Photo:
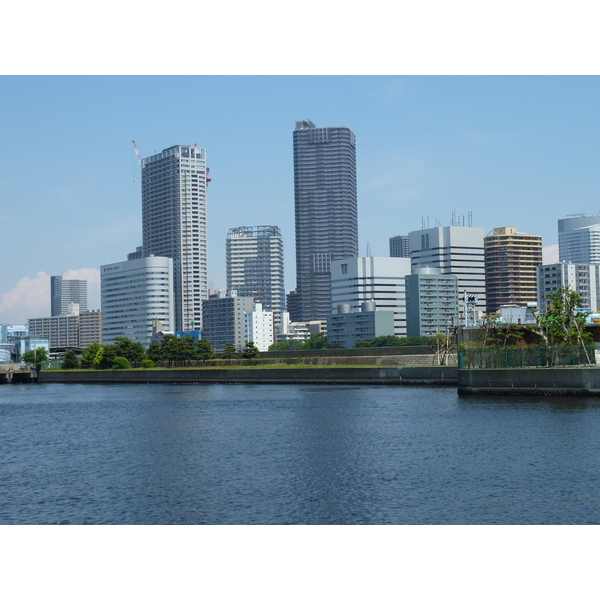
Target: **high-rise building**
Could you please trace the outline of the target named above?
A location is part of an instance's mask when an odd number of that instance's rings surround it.
[[[239,296],[247,296],[254,297],[256,302],[260,302],[264,310],[272,312],[277,332],[281,329],[281,313],[285,310],[285,298],[283,260],[283,242],[279,227],[273,226],[258,226],[254,227],[238,227],[229,230],[226,242],[226,262],[227,290],[236,290]]]
[[[63,276],[51,276],[51,316],[69,315],[72,311],[70,307],[71,304],[78,304],[80,313],[88,310],[87,303],[87,280],[71,280],[63,279]]]
[[[600,264],[577,264],[560,262],[559,263],[537,266],[537,273],[538,282],[537,289],[537,300],[538,308],[541,314],[545,313],[547,306],[547,297],[549,293],[556,292],[561,288],[568,288],[576,292],[583,300],[582,310],[595,313],[600,310]]]
[[[208,298],[207,245],[207,183],[206,150],[198,147],[177,145],[142,160],[143,255],[147,257],[154,256],[173,258],[174,312],[176,331],[189,331],[200,330],[202,325],[202,301]]]
[[[456,276],[451,274],[441,274],[439,269],[422,267],[424,268],[416,268],[414,272],[406,277],[407,335],[412,336],[431,336],[437,333],[446,333],[449,327],[459,326],[459,312],[458,281]]]
[[[558,219],[559,261],[581,264],[600,264],[600,215],[590,216],[584,214],[580,214],[569,217],[571,218]]]
[[[407,335],[406,326],[406,310],[405,277],[411,273],[410,259],[406,258],[384,257],[360,257],[333,261],[331,269],[331,289],[332,305],[330,309],[330,314],[341,304],[349,304],[352,311],[359,312],[364,301],[374,301],[377,311],[389,311],[394,313],[394,335],[403,336]]]
[[[297,289],[300,313],[294,317],[301,321],[324,320],[331,311],[331,290],[330,279],[331,261],[358,256],[357,192],[356,175],[356,146],[354,133],[346,127],[332,127],[318,128],[309,120],[296,122],[293,137]]]
[[[408,258],[410,257],[409,246],[409,240],[408,235],[400,235],[389,238],[389,257],[397,257]]]
[[[428,267],[439,269],[441,274],[452,274],[457,276],[459,295],[466,291],[470,295],[477,296],[477,301],[474,305],[475,312],[485,311],[486,301],[484,250],[483,241],[485,233],[484,228],[452,226],[428,228],[409,233],[409,243],[411,266],[414,272],[417,268]]]
[[[485,275],[487,314],[495,313],[503,305],[511,305],[526,306],[528,302],[537,302],[537,267],[542,264],[542,239],[540,235],[518,233],[515,227],[500,227],[492,230],[484,239]]]
[[[173,262],[171,258],[155,256],[129,260],[102,266],[101,271],[102,344],[113,344],[116,337],[126,337],[148,347],[152,338],[154,322],[158,321],[167,331],[172,331],[174,326],[173,309]]]

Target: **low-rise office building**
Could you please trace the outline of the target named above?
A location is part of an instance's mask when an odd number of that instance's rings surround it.
[[[264,311],[261,303],[254,303],[251,311],[244,312],[244,342],[253,342],[260,352],[266,352],[274,342],[274,330],[275,324],[273,311]]]
[[[377,310],[374,301],[364,301],[359,312],[352,312],[350,304],[342,304],[338,306],[337,312],[328,316],[327,323],[327,344],[337,344],[345,348],[354,348],[357,341],[369,341],[376,337],[394,335],[394,315],[392,311]]]
[[[388,311],[394,313],[394,336],[406,336],[406,310],[405,277],[411,273],[411,263],[409,258],[389,257],[358,257],[331,261],[331,282],[332,312],[339,304],[350,304],[352,311],[359,312],[364,301],[374,301],[378,311]]]
[[[548,294],[557,291],[561,288],[568,288],[576,292],[583,300],[582,310],[595,313],[600,309],[600,264],[577,264],[561,262],[553,264],[537,266],[537,304],[539,311],[543,314],[546,309]]]
[[[438,268],[415,268],[415,272],[406,277],[407,302],[407,335],[412,336],[424,336],[429,337],[438,333],[446,333],[449,327],[459,326],[458,278],[451,274],[442,274]]]
[[[233,290],[226,294],[222,292],[202,302],[203,322],[202,338],[210,341],[213,348],[216,352],[222,352],[227,344],[232,344],[239,350],[243,349],[245,343],[244,330],[244,313],[252,312],[254,303],[252,297],[241,297]]]

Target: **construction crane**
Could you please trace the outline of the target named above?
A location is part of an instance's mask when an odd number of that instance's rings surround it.
[[[207,183],[211,181],[211,179],[209,175],[210,171],[210,170],[207,166],[206,171],[206,181]],[[198,150],[198,146],[197,143],[195,143],[193,144],[196,150]]]
[[[138,161],[140,165],[141,168],[142,166],[142,158],[137,145],[135,141],[133,140],[132,139],[132,144],[133,144]]]

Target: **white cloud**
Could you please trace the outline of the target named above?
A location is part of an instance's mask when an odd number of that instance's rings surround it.
[[[29,318],[44,317],[50,317],[50,275],[44,272],[38,272],[35,278],[24,277],[9,291],[0,293],[0,323],[19,324],[25,324]],[[68,271],[63,274],[64,279],[83,279],[88,281],[88,309],[100,309],[100,273],[98,269],[83,268]]]
[[[543,264],[553,264],[559,262],[559,249],[558,244],[553,244],[555,245],[546,246],[542,248],[542,260]]]

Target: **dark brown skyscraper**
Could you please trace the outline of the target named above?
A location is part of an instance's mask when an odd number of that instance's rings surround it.
[[[318,128],[309,120],[297,122],[293,134],[297,287],[299,309],[301,321],[324,320],[331,312],[330,262],[334,260],[358,256],[358,233],[355,136],[350,129],[343,127]]]

